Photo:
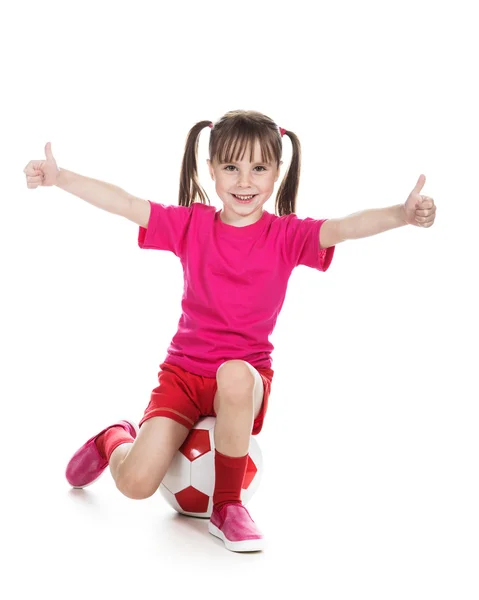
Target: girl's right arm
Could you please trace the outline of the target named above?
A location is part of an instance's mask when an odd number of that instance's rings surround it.
[[[27,180],[27,187],[32,190],[39,186],[56,186],[82,199],[99,208],[126,218],[145,228],[148,226],[151,208],[149,202],[133,196],[117,186],[101,181],[86,177],[58,167],[51,150],[51,144],[47,143],[45,147],[46,160],[35,160],[28,163],[24,170]]]
[[[62,168],[57,175],[55,185],[61,189],[73,194],[93,205],[114,214],[122,216],[130,220],[143,227],[147,228],[150,214],[150,202],[133,196],[121,188],[109,183],[83,176]]]

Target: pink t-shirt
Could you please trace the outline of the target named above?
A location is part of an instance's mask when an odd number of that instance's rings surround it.
[[[189,207],[161,204],[150,201],[151,213],[147,228],[139,227],[138,242],[140,248],[171,251],[180,258],[184,273],[184,290],[182,300],[182,315],[164,361],[179,366],[192,373],[215,378],[217,369],[225,360],[240,359],[248,362],[253,366],[271,368],[273,346],[269,341],[285,298],[289,278],[295,266],[304,265],[325,272],[333,259],[334,247],[319,249],[319,232],[323,221],[310,218],[300,219],[295,213],[279,217],[264,210],[260,219],[252,225],[240,227],[225,224],[220,218],[220,211],[213,206],[195,202]]]

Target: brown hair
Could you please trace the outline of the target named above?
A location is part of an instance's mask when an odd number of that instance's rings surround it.
[[[274,162],[279,167],[282,155],[282,138],[279,128],[272,119],[261,113],[255,111],[235,110],[227,113],[216,122],[211,130],[209,145],[210,160],[222,163],[228,163],[242,158],[247,148],[250,147],[252,161],[255,140],[259,140],[263,161]],[[199,183],[197,165],[197,153],[200,132],[207,126],[211,127],[211,121],[200,121],[193,126],[187,136],[180,177],[179,206],[189,206],[198,199],[202,204],[211,204],[208,196]],[[292,131],[283,131],[292,142],[292,159],[287,172],[278,190],[275,205],[275,212],[279,217],[296,212],[296,200],[300,177],[301,149],[298,137]]]

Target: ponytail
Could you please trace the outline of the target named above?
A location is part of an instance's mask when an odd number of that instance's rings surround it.
[[[205,191],[202,187],[199,182],[197,164],[197,157],[199,138],[200,132],[207,126],[212,127],[211,121],[201,121],[192,127],[188,134],[185,147],[180,176],[179,199],[179,205],[188,207],[199,198],[200,202],[204,204],[211,204],[211,203]]]
[[[280,216],[291,214],[296,212],[296,202],[299,185],[301,164],[301,146],[298,137],[292,132],[280,128],[281,137],[286,134],[290,139],[292,144],[292,156],[290,165],[286,174],[278,190],[275,205],[275,213]]]

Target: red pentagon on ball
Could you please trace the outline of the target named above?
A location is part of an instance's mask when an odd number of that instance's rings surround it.
[[[255,475],[257,471],[257,468],[255,464],[249,455],[248,454],[248,458],[247,465],[243,481],[242,488],[243,489],[248,489],[249,486],[253,480]]]
[[[184,511],[197,513],[202,512],[206,512],[208,508],[209,496],[205,494],[193,487],[189,486],[175,495],[177,502]]]
[[[187,438],[179,450],[185,457],[191,461],[193,461],[211,450],[209,434],[208,430],[192,429]]]

